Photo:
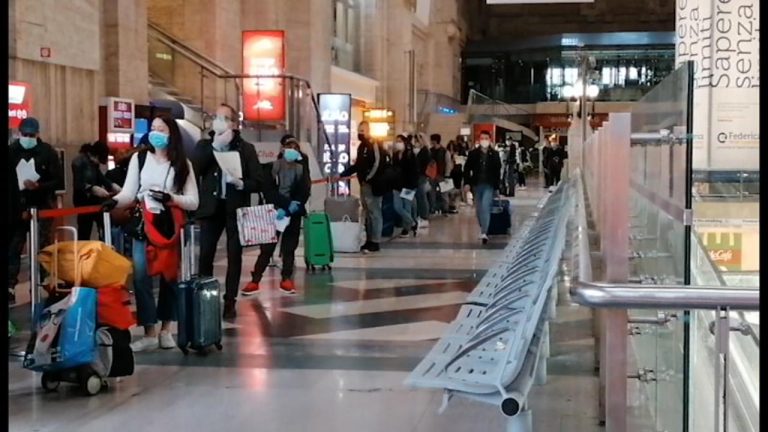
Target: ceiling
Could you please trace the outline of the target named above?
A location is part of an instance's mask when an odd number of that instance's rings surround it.
[[[463,12],[467,14],[468,36],[470,40],[503,40],[566,33],[586,33],[674,31],[675,21],[675,0],[596,0],[592,3],[575,4],[571,3],[506,5],[488,5],[485,0],[459,0],[464,2]]]

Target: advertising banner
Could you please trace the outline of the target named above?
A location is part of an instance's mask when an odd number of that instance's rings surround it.
[[[9,129],[16,129],[22,120],[30,116],[31,116],[31,105],[30,88],[29,84],[22,82],[9,82],[8,95],[9,109],[8,113],[9,125]]]
[[[284,31],[243,31],[242,38],[243,74],[264,76],[272,75],[276,76],[285,73]],[[282,122],[285,118],[285,84],[283,78],[255,78],[243,80],[243,116],[245,121],[270,122]]]
[[[388,109],[379,108],[375,109],[368,109],[363,111],[363,119],[369,123],[371,136],[376,139],[393,142],[395,138],[395,115],[394,111]]]
[[[336,94],[326,93],[318,95],[318,106],[325,131],[330,141],[330,145],[326,145],[323,151],[322,168],[323,176],[337,176],[350,166],[351,116],[352,101],[351,94]],[[338,182],[338,195],[350,195],[350,182],[347,180]]]
[[[726,1],[694,0],[676,0],[676,63],[679,65],[686,61],[694,61],[693,160],[693,169],[759,169],[759,0]]]

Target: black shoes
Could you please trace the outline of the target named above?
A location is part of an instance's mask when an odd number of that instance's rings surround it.
[[[223,315],[223,319],[226,320],[230,321],[235,319],[236,317],[236,313],[235,302],[231,301],[226,301],[224,305]]]
[[[400,236],[403,237],[408,237],[411,232],[409,229],[405,228],[404,227],[401,231]]]
[[[366,244],[361,248],[361,252],[365,254],[374,252],[378,252],[380,251],[380,247],[378,243],[374,242],[366,242]]]

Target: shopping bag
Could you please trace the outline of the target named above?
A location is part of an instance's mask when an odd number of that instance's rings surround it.
[[[44,309],[39,313],[33,330],[32,341],[33,346],[28,349],[23,362],[25,368],[35,371],[47,371],[67,369],[91,363],[94,359],[95,353],[96,307],[96,290],[91,288],[74,287],[66,297],[58,302]]]
[[[334,252],[351,253],[356,253],[360,251],[360,247],[363,245],[365,236],[363,226],[358,222],[352,222],[348,216],[344,216],[343,220],[339,222],[331,222],[330,224],[333,248]]]
[[[240,244],[244,247],[272,243],[277,242],[276,211],[273,205],[260,205],[256,206],[238,208],[236,214]]]
[[[114,250],[111,246],[99,241],[67,241],[58,242],[43,249],[38,255],[39,262],[47,271],[55,275],[57,279],[61,280],[69,284],[97,287],[112,285],[126,285],[127,281],[133,270],[132,262]]]
[[[454,184],[452,179],[445,179],[439,183],[439,189],[441,193],[451,192],[454,188]]]

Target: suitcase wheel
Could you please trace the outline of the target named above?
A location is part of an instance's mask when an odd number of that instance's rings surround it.
[[[315,273],[316,271],[316,266],[312,265],[310,267],[312,273]]]
[[[47,392],[53,392],[57,390],[61,382],[54,376],[49,373],[43,372],[41,379],[41,385],[43,389]]]
[[[91,373],[86,373],[81,376],[79,384],[83,391],[89,396],[95,396],[101,391],[104,384],[103,379],[99,375],[94,372],[89,372]]]
[[[186,347],[180,347],[180,349],[185,357],[186,356],[190,353]]]
[[[223,347],[221,343],[217,343],[216,345],[215,343],[215,348],[216,346],[217,350],[222,351],[223,349]]]

